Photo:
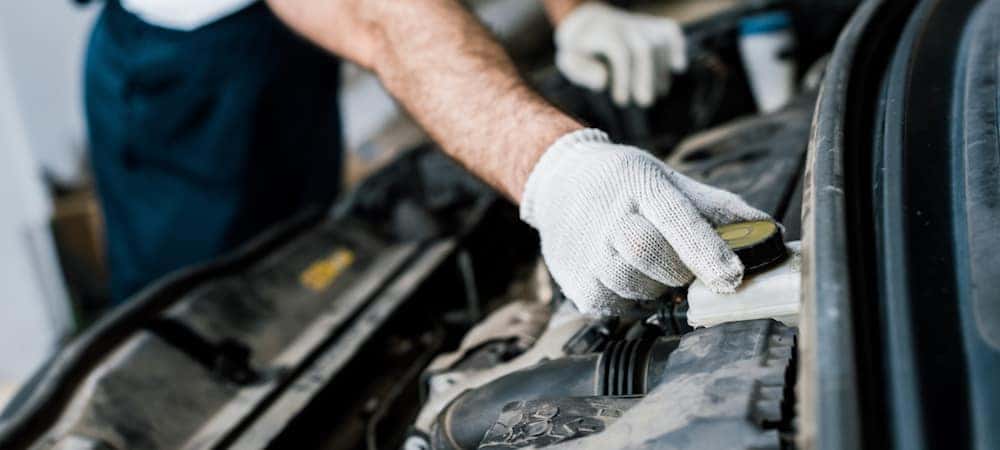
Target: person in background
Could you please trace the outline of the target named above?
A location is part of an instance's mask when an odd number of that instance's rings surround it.
[[[93,30],[85,68],[85,98],[93,165],[106,220],[113,298],[119,302],[170,270],[214,258],[302,208],[330,206],[339,185],[341,139],[337,106],[338,56],[371,71],[445,152],[520,206],[521,217],[540,232],[543,256],[560,287],[582,312],[595,315],[629,314],[648,300],[698,277],[717,292],[731,292],[740,284],[744,267],[712,228],[731,221],[766,219],[767,215],[747,205],[738,196],[690,180],[639,149],[612,143],[604,132],[588,128],[547,103],[521,80],[508,56],[470,12],[455,0],[109,0]],[[648,105],[669,89],[669,73],[686,69],[684,35],[671,20],[634,14],[597,2],[542,0],[555,27],[556,65],[570,80],[595,90],[609,90],[616,103]]]

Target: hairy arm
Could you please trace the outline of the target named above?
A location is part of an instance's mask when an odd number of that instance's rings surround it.
[[[551,23],[557,25],[574,9],[585,2],[585,0],[541,0]]]
[[[270,6],[280,18],[299,33],[326,49],[375,72],[385,87],[446,152],[490,184],[516,201],[520,201],[525,182],[541,154],[559,137],[583,126],[549,104],[527,86],[504,51],[471,13],[456,0],[267,0]]]

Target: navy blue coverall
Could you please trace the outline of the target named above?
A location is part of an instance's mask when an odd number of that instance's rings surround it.
[[[302,208],[330,206],[340,183],[341,135],[337,106],[338,64],[335,58],[294,35],[260,2],[231,15],[191,31],[178,31],[148,24],[109,0],[94,27],[87,51],[84,90],[92,163],[105,219],[113,300],[120,301],[171,270],[214,258]]]

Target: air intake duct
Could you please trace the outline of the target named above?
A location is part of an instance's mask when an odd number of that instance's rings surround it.
[[[529,368],[506,375],[478,388],[464,392],[448,405],[439,416],[432,430],[432,447],[439,450],[476,449],[488,429],[498,418],[504,406],[511,402],[572,397],[605,396],[641,396],[661,381],[668,356],[678,346],[679,337],[612,341],[601,354],[571,356],[543,362]]]

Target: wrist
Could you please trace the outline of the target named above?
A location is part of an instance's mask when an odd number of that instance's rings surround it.
[[[589,0],[545,0],[544,5],[548,17],[553,26],[557,26],[578,7]]]
[[[521,197],[520,212],[521,219],[534,226],[535,209],[540,197],[553,188],[552,178],[563,176],[577,165],[574,161],[576,156],[580,156],[580,146],[587,144],[606,144],[610,142],[607,134],[600,130],[591,128],[580,128],[563,135],[553,142],[540,156],[530,171],[524,184],[523,192]]]
[[[531,173],[541,158],[554,143],[564,136],[585,128],[579,122],[559,112],[546,104],[546,114],[538,114],[545,119],[531,124],[525,124],[520,127],[520,136],[532,136],[520,146],[523,150],[516,152],[514,158],[508,161],[500,172],[504,175],[499,186],[514,201],[519,204],[523,201],[524,191]]]

